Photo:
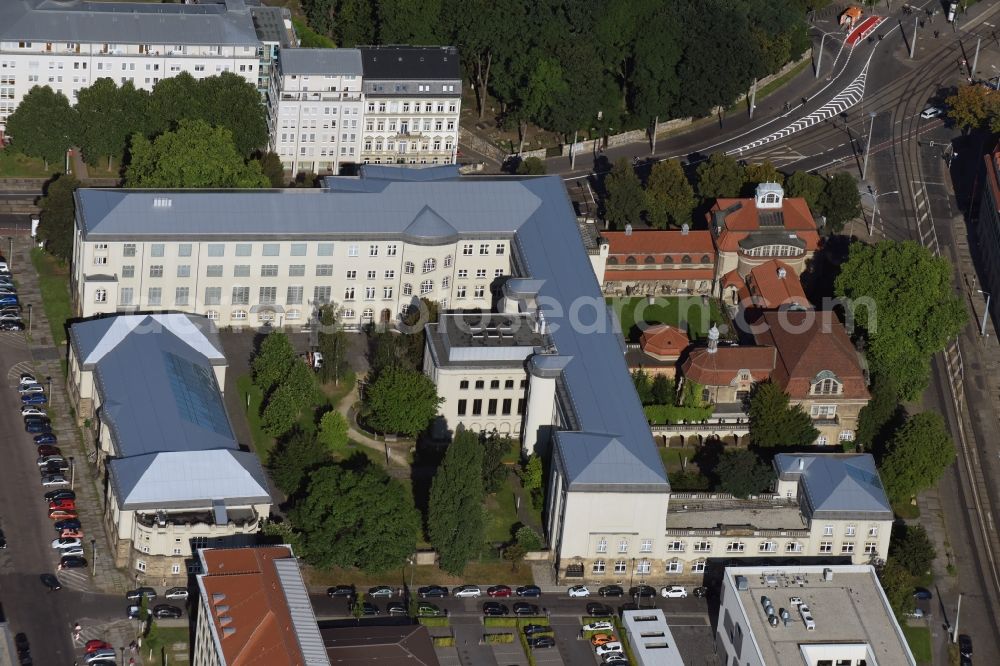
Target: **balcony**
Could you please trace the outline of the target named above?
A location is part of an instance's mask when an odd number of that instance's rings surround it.
[[[322,101],[327,102],[360,101],[361,97],[360,93],[343,91],[305,91],[301,92],[281,92],[280,101],[288,101],[311,102]]]
[[[200,525],[212,529],[223,529],[229,527],[234,527],[241,530],[252,530],[257,528],[261,517],[252,509],[236,509],[228,511],[228,521],[226,525],[216,525],[213,511],[170,513],[144,513],[136,512],[135,519],[137,526],[150,529],[163,530],[170,528],[175,528],[185,529]]]

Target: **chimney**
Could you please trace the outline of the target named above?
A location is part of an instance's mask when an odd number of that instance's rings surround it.
[[[786,278],[787,272],[785,268],[784,267],[780,267],[777,271],[777,275],[779,279],[783,279],[782,280]]]
[[[708,332],[708,342],[707,353],[712,354],[716,353],[718,348],[718,343],[720,336],[719,330],[714,323]]]
[[[681,235],[685,236],[688,235],[689,231],[689,225],[688,223],[684,223],[681,227]]]
[[[631,236],[633,230],[632,226],[629,222],[628,224],[626,224],[624,232],[626,237],[627,236]]]

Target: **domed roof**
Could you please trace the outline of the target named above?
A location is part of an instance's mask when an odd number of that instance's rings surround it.
[[[676,359],[689,344],[689,338],[685,333],[676,327],[664,324],[660,324],[649,328],[644,331],[640,339],[640,346],[645,353],[661,360]]]

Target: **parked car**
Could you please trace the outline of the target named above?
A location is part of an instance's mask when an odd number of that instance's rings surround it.
[[[693,589],[693,596],[697,598],[705,598],[708,594],[708,588],[704,586],[698,586]]]
[[[52,444],[41,444],[37,446],[36,453],[41,456],[46,455],[55,455],[62,456],[61,450],[59,447]]]
[[[554,637],[547,636],[530,637],[526,639],[528,646],[534,649],[545,648],[553,648],[556,644]]]
[[[0,305],[18,305],[19,303],[18,299],[16,295],[11,295],[9,296],[0,296]]]
[[[168,618],[177,619],[183,617],[183,611],[176,606],[165,604],[155,605],[152,611],[153,616],[157,618]]]
[[[84,536],[82,530],[65,529],[60,532],[60,538],[78,538],[82,539]]]
[[[588,587],[583,585],[578,585],[568,588],[568,597],[588,597],[590,594]]]
[[[634,586],[629,589],[629,596],[635,598],[652,598],[656,596],[656,590],[654,587],[647,585],[637,585],[639,586]]]
[[[504,616],[509,615],[510,612],[507,606],[499,602],[490,601],[483,604],[482,608],[484,616]]]
[[[604,633],[595,633],[590,639],[593,646],[599,646],[614,642],[618,640],[617,637],[612,634]]]
[[[47,404],[48,400],[44,393],[35,393],[31,394],[21,395],[21,403],[27,405],[40,405]]]
[[[57,435],[51,432],[46,433],[41,433],[34,436],[33,440],[36,445],[49,445],[56,444],[58,440]]]
[[[363,602],[361,610],[361,616],[377,616],[381,614],[381,612],[377,606],[370,602]]]
[[[63,549],[73,547],[77,547],[81,545],[81,540],[77,538],[64,538],[60,537],[52,541],[51,546],[54,549]]]
[[[614,641],[597,647],[595,650],[598,656],[603,656],[610,653],[623,653],[623,647],[620,642]]]
[[[125,596],[127,600],[134,601],[139,599],[144,596],[149,601],[155,600],[157,598],[157,594],[154,588],[146,586],[142,587],[139,587],[135,589],[127,591]]]
[[[973,647],[971,637],[965,634],[960,634],[958,638],[959,650],[961,656],[970,659],[973,653]]]
[[[448,597],[448,589],[444,587],[435,585],[419,587],[418,594],[421,598]]]
[[[117,656],[117,651],[113,648],[102,648],[89,653],[84,658],[84,663],[89,665],[97,661],[104,660],[113,661]]]
[[[40,575],[40,579],[43,585],[44,585],[51,591],[57,591],[61,589],[61,584],[58,578],[53,574],[45,573]]]
[[[387,604],[386,611],[389,616],[407,616],[408,614],[407,606],[402,602],[396,601],[398,602],[390,602]]]
[[[619,598],[624,596],[624,589],[618,585],[609,585],[599,587],[598,594],[603,597],[608,597]]]
[[[921,587],[916,587],[912,597],[919,600],[930,600],[933,598],[933,594],[925,588]]]
[[[46,417],[47,413],[45,409],[35,406],[27,405],[21,407],[21,414],[23,417],[30,416],[37,416]]]
[[[684,598],[688,597],[686,589],[682,586],[669,586],[667,587],[663,587],[660,592],[661,596],[665,598]]]
[[[46,493],[43,496],[46,502],[51,502],[52,500],[63,499],[76,499],[76,493],[68,488],[58,488],[55,490],[51,490]]]
[[[12,321],[9,320],[5,321],[0,321],[0,331],[21,331],[25,330],[25,326],[23,322],[19,320],[14,320]]]
[[[77,568],[86,568],[88,564],[87,560],[81,556],[64,555],[60,560],[59,569]]]
[[[84,547],[80,546],[73,547],[67,548],[61,551],[62,557],[71,556],[79,556],[81,557],[85,555]]]
[[[51,423],[47,420],[43,421],[34,421],[26,422],[25,427],[25,431],[31,434],[44,433],[51,432]]]
[[[504,585],[497,585],[487,588],[487,595],[491,597],[502,598],[511,597],[513,593],[512,589],[508,586]]]
[[[36,462],[39,467],[46,466],[49,462],[66,461],[61,455],[41,455],[37,458]]]
[[[41,483],[43,487],[47,487],[64,485],[68,485],[68,482],[62,474],[48,474],[41,477]]]
[[[613,623],[606,621],[600,621],[587,624],[582,627],[584,631],[609,631],[614,629]]]
[[[164,599],[172,599],[176,601],[187,601],[188,595],[188,589],[185,587],[171,587],[163,596]]]
[[[7,321],[15,321],[20,322],[21,318],[20,314],[10,312],[6,312],[0,311],[0,322]]]
[[[630,666],[630,663],[622,653],[616,653],[612,652],[605,655],[602,662],[604,666]]]
[[[39,472],[42,476],[61,473],[69,468],[69,463],[64,460],[52,460],[39,467]]]
[[[440,608],[434,604],[426,602],[422,602],[417,605],[417,616],[440,616],[447,615],[447,611]]]
[[[126,610],[127,618],[130,619],[139,619],[141,612],[141,607],[138,605],[129,605]]]
[[[57,532],[68,529],[80,529],[83,527],[78,519],[67,519],[56,522],[54,526]]]
[[[78,513],[74,510],[59,509],[49,510],[49,518],[53,520],[60,520],[72,518],[78,518]]]
[[[525,602],[518,602],[513,604],[512,608],[515,615],[526,616],[536,616],[540,615],[540,610],[537,605]]]
[[[905,614],[907,615],[905,616],[916,619],[921,619],[925,618],[925,612],[920,608],[915,608]]]
[[[944,111],[940,107],[932,106],[927,106],[920,114],[921,119],[932,119],[938,117],[942,115]]]
[[[37,378],[33,374],[29,373],[20,373],[19,378],[19,384],[31,384],[38,383]]]
[[[586,609],[586,615],[590,617],[612,617],[613,611],[610,607],[604,604],[592,602],[587,604]]]
[[[24,384],[19,386],[18,390],[20,394],[45,393],[45,387],[40,384],[34,383],[36,384]]]
[[[528,624],[523,627],[524,636],[530,637],[544,633],[552,633],[553,631],[552,627],[548,625]]]
[[[452,589],[452,596],[460,598],[477,598],[481,596],[482,592],[478,586],[474,585],[463,585]]]
[[[374,598],[388,598],[393,596],[394,592],[391,587],[382,585],[384,586],[377,586],[369,588],[367,595]]]
[[[93,640],[89,640],[85,645],[85,653],[91,653],[100,649],[113,649],[113,646],[105,641],[95,639]]]
[[[356,595],[356,588],[352,585],[337,585],[327,589],[327,595],[332,598],[341,597],[339,598],[353,599]]]
[[[542,593],[540,588],[535,585],[528,585],[526,586],[521,586],[517,587],[515,592],[518,597],[540,597]]]

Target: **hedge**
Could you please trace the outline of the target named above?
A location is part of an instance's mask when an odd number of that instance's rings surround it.
[[[432,642],[435,647],[455,647],[455,640],[454,636],[432,636]]]
[[[685,419],[689,422],[700,422],[712,416],[713,410],[712,406],[704,407],[684,407],[672,405],[648,405],[643,407],[647,420],[654,425],[682,423]]]
[[[514,633],[492,633],[490,634],[483,634],[484,642],[491,644],[512,644],[514,641]]]
[[[445,616],[421,616],[417,618],[419,623],[424,626],[433,627],[445,627],[450,626],[449,618]]]

